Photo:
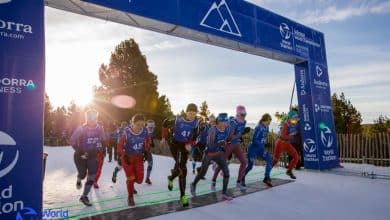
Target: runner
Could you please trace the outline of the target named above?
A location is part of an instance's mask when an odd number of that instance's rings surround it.
[[[265,175],[263,181],[267,186],[272,187],[272,183],[270,178],[270,174],[272,167],[272,158],[270,154],[264,149],[266,140],[268,136],[269,130],[269,126],[272,119],[270,115],[267,113],[262,116],[262,117],[255,129],[253,136],[251,145],[249,146],[247,155],[248,161],[248,166],[246,167],[245,174],[241,182],[245,187],[245,177],[248,173],[253,168],[254,160],[258,157],[266,161]]]
[[[147,129],[145,127],[145,121],[144,116],[140,114],[133,115],[131,122],[131,126],[125,130],[120,139],[118,145],[118,150],[123,168],[127,178],[126,185],[127,183],[128,197],[128,206],[134,206],[135,204],[133,194],[134,196],[134,183],[141,184],[143,180],[144,176],[143,153],[150,150],[150,140]]]
[[[98,112],[92,109],[85,112],[85,117],[86,123],[75,130],[70,139],[69,144],[73,147],[75,151],[74,156],[74,162],[76,166],[78,173],[76,184],[76,189],[81,189],[82,185],[81,181],[87,177],[87,180],[84,186],[84,190],[82,195],[79,200],[86,206],[92,206],[88,198],[89,193],[93,184],[97,172],[98,166],[98,160],[97,158],[99,153],[105,149],[103,147],[108,145],[105,135],[103,127],[97,123],[98,117]]]
[[[153,170],[153,157],[151,149],[150,151],[145,151],[144,157],[146,160],[148,164],[147,169],[147,173],[145,181],[145,183],[151,185],[152,183],[150,179],[152,168]],[[154,140],[155,122],[152,120],[148,120],[146,123],[146,127],[148,131],[148,133],[150,140],[150,145],[153,149],[154,147]]]
[[[223,199],[227,200],[231,200],[233,198],[227,194],[227,188],[229,180],[229,170],[224,156],[223,149],[227,144],[227,140],[229,133],[227,129],[228,123],[228,117],[226,113],[220,113],[217,118],[217,125],[210,128],[208,133],[207,140],[207,147],[203,158],[201,167],[200,171],[197,175],[194,180],[190,185],[191,189],[191,193],[195,198],[196,194],[196,186],[199,181],[206,173],[211,162],[212,161],[216,162],[223,170],[224,175],[223,180],[223,189],[222,191]]]
[[[280,157],[281,153],[285,151],[290,155],[294,158],[293,159],[290,163],[288,169],[286,173],[286,174],[291,177],[289,178],[296,179],[296,177],[293,173],[292,171],[300,160],[299,156],[297,152],[291,143],[295,142],[296,136],[298,132],[298,126],[297,128],[299,118],[298,117],[298,113],[295,111],[290,111],[288,114],[287,119],[282,125],[281,129],[280,136],[277,140],[275,145],[273,163],[272,161],[272,166],[276,165]]]
[[[121,124],[120,128],[117,129],[117,144],[119,144],[119,141],[126,129],[128,129],[128,123],[126,121],[122,121]],[[112,181],[114,183],[116,183],[117,178],[117,174],[122,168],[121,161],[119,157],[118,159],[118,164],[115,168],[113,172]]]
[[[165,144],[167,137],[171,153],[175,161],[175,167],[171,170],[171,174],[168,178],[168,189],[173,191],[173,180],[177,177],[179,177],[180,196],[180,201],[183,207],[189,206],[187,198],[185,195],[186,184],[187,168],[188,153],[191,149],[194,144],[197,137],[199,133],[199,125],[198,120],[196,117],[198,110],[197,106],[192,103],[187,106],[186,110],[185,115],[166,119],[163,123],[161,145]]]
[[[241,147],[242,136],[250,131],[250,127],[246,127],[246,122],[245,118],[247,113],[245,107],[241,105],[236,107],[236,117],[230,120],[229,132],[230,132],[229,136],[230,144],[226,147],[225,152],[225,157],[226,161],[232,153],[240,162],[240,166],[238,174],[236,185],[243,193],[246,189],[245,185],[241,184],[240,181],[245,173],[245,171],[247,164],[243,153]],[[214,175],[212,179],[212,188],[215,188],[216,180],[221,168],[217,167],[215,170]]]

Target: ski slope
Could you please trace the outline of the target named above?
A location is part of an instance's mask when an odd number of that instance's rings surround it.
[[[188,220],[197,219],[239,219],[243,218],[260,219],[383,219],[389,219],[390,201],[390,180],[365,178],[357,176],[345,175],[343,170],[333,173],[327,173],[312,171],[297,171],[295,175],[299,178],[294,182],[264,191],[239,197],[228,203],[224,202],[208,206],[156,217],[150,219],[184,219]],[[95,205],[91,207],[85,207],[77,201],[83,190],[77,190],[75,186],[76,178],[76,169],[73,163],[73,151],[71,147],[45,147],[44,151],[49,153],[43,191],[44,209],[61,210],[68,210],[71,220],[103,212],[120,210],[128,208],[126,186],[123,171],[119,172],[117,184],[111,183],[111,176],[116,163],[114,162],[108,163],[107,158],[103,167],[102,175],[99,182],[100,189],[92,189],[89,198]],[[167,191],[166,178],[174,164],[173,158],[154,155],[154,168],[152,174],[152,186],[144,184],[135,186],[139,193],[135,198],[136,205],[147,205],[169,201],[178,200],[179,194],[176,180],[172,192]],[[385,173],[390,175],[390,168],[377,167],[365,165],[344,164],[344,170]],[[249,182],[257,181],[263,178],[264,167],[255,167],[248,178]],[[207,180],[198,183],[197,191],[209,192],[210,185],[211,167],[206,176]],[[234,188],[238,167],[235,163],[229,166],[231,173],[230,186]],[[271,175],[278,178],[288,178],[284,175],[285,169],[277,168],[272,171]],[[191,163],[188,163],[189,174],[187,180],[187,185],[193,180],[194,176],[191,172]],[[221,189],[221,181],[216,185]]]

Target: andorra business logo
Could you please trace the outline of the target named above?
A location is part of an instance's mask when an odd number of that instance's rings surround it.
[[[23,93],[24,90],[33,91],[37,88],[36,85],[33,80],[28,79],[12,78],[4,77],[6,78],[0,78],[0,95],[1,93],[8,94],[19,94]]]
[[[321,77],[323,73],[323,71],[321,67],[317,65],[316,68],[316,75],[319,77]]]

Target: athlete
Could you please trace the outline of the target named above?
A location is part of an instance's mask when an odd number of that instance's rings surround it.
[[[194,145],[197,137],[199,133],[199,123],[196,117],[198,110],[197,106],[192,103],[187,106],[185,114],[182,116],[178,116],[166,119],[163,123],[162,127],[162,135],[161,146],[165,143],[167,138],[171,153],[175,161],[175,167],[171,170],[171,174],[168,178],[168,189],[173,191],[173,180],[177,177],[179,177],[180,196],[180,202],[183,207],[185,207],[189,205],[187,198],[185,195],[186,184],[187,168],[188,153]]]
[[[246,122],[245,118],[247,113],[245,107],[241,105],[236,107],[236,117],[231,120],[228,129],[230,133],[229,136],[229,143],[225,150],[225,157],[226,161],[232,153],[240,162],[240,166],[238,174],[236,186],[242,191],[245,191],[246,189],[245,185],[240,182],[245,173],[245,168],[246,170],[247,163],[241,148],[242,136],[250,131],[250,127],[246,127]],[[215,188],[216,183],[216,179],[221,169],[219,166],[215,170],[214,175],[212,179],[212,188]]]
[[[273,159],[272,166],[276,165],[279,159],[282,152],[286,151],[289,155],[293,157],[293,159],[290,163],[286,174],[291,177],[289,178],[296,179],[296,177],[293,173],[292,171],[300,160],[299,156],[297,152],[291,143],[296,141],[296,136],[298,132],[298,113],[295,111],[290,111],[287,116],[287,120],[282,124],[281,129],[280,136],[277,140],[275,144],[274,155]]]
[[[200,133],[196,140],[196,144],[192,147],[191,155],[192,153],[192,170],[193,174],[197,174],[196,173],[196,162],[200,162],[202,161],[203,153],[205,149],[206,145],[208,132],[209,126],[206,121],[202,120],[204,121],[200,121],[199,127],[200,129]],[[199,167],[197,169],[198,170],[201,168]],[[203,176],[202,179],[204,178]]]
[[[108,140],[106,138],[103,127],[97,123],[98,117],[98,112],[92,109],[85,112],[85,117],[86,123],[76,129],[69,140],[69,144],[73,147],[75,151],[74,156],[74,162],[77,169],[78,173],[76,184],[77,189],[81,189],[82,185],[82,180],[87,177],[83,193],[79,200],[86,206],[92,206],[88,198],[89,193],[93,184],[97,172],[98,166],[98,156],[99,152],[103,151],[108,144]]]
[[[256,127],[253,135],[252,142],[249,147],[247,156],[248,160],[248,164],[246,168],[244,177],[241,181],[242,184],[245,185],[245,177],[248,173],[253,168],[254,160],[258,157],[266,161],[265,175],[263,181],[267,186],[272,187],[272,183],[270,178],[270,174],[272,167],[272,158],[270,154],[265,150],[265,143],[267,139],[269,131],[269,126],[271,122],[272,118],[269,114],[264,114]]]
[[[144,157],[146,160],[148,164],[147,168],[147,172],[146,176],[145,183],[151,185],[152,183],[150,179],[151,174],[153,166],[153,156],[151,150],[149,151],[145,151]],[[147,131],[148,129],[148,133],[150,140],[150,145],[152,148],[156,145],[154,145],[154,140],[155,122],[152,120],[147,120],[146,125]]]
[[[128,123],[126,121],[122,121],[121,124],[121,125],[117,130],[117,146],[119,143],[119,141],[123,134],[128,128]],[[115,168],[113,172],[112,181],[114,183],[116,183],[117,178],[117,174],[122,168],[121,161],[118,157],[118,164]]]
[[[223,178],[223,189],[222,191],[223,199],[227,200],[231,200],[233,198],[227,194],[227,188],[229,180],[229,170],[225,158],[223,151],[224,147],[227,145],[227,141],[229,134],[228,130],[226,129],[228,125],[228,117],[226,113],[220,113],[217,118],[217,124],[209,129],[207,139],[207,147],[203,158],[201,167],[200,171],[197,175],[194,180],[190,185],[191,189],[191,193],[195,198],[196,194],[196,186],[199,181],[206,173],[212,160],[219,165],[223,170],[224,177]]]
[[[145,121],[144,116],[140,114],[137,114],[132,117],[131,126],[125,130],[120,139],[118,145],[118,150],[123,168],[127,178],[128,202],[128,206],[135,206],[134,197],[134,183],[141,184],[143,180],[144,174],[143,153],[150,150],[150,140],[147,129],[145,127]]]

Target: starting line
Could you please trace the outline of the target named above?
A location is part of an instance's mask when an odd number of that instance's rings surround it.
[[[164,202],[145,206],[140,206],[112,212],[110,213],[106,213],[79,219],[90,220],[95,220],[118,219],[130,219],[134,220],[148,218],[181,211],[184,211],[193,208],[201,207],[217,203],[223,201],[221,194],[221,191],[203,194],[189,199],[190,207],[182,207],[181,205],[177,200],[177,198],[173,201]],[[234,198],[265,190],[269,189],[269,187],[265,186],[262,182],[259,181],[248,184],[247,189],[245,193],[241,193],[239,189],[235,188],[229,189],[228,191]],[[274,187],[293,182],[292,180],[278,179],[271,179]]]

